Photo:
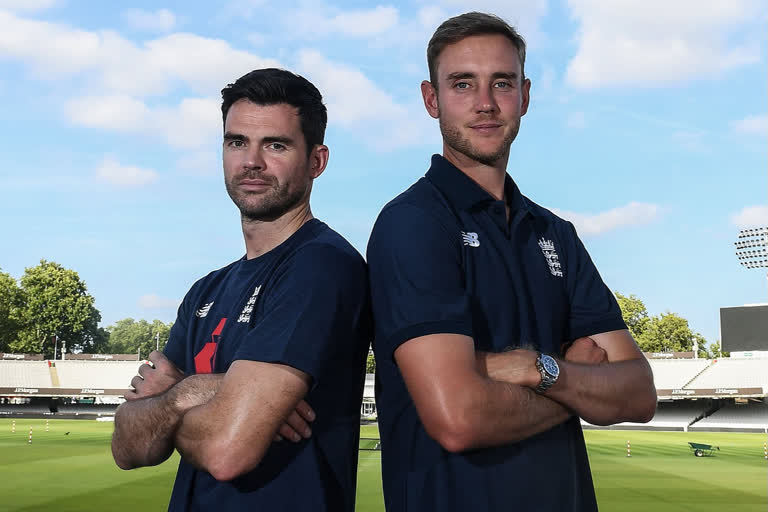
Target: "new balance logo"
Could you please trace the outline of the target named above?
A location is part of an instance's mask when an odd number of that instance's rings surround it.
[[[555,249],[554,243],[550,240],[545,240],[543,237],[537,242],[541,249],[548,264],[550,272],[553,276],[563,277],[561,266],[558,255]]]
[[[478,238],[478,234],[474,232],[461,232],[463,244],[473,247],[479,247],[480,243]]]
[[[214,303],[213,301],[211,302],[206,304],[196,311],[196,316],[202,318],[207,316],[210,310]]]

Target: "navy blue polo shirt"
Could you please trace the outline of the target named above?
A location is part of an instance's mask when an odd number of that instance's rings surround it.
[[[239,260],[204,277],[191,288],[179,309],[178,318],[171,331],[165,354],[187,374],[226,372],[234,360],[247,360],[290,365],[308,374],[313,382],[305,399],[316,412],[311,438],[297,443],[285,441],[273,443],[256,469],[230,482],[218,482],[207,472],[198,470],[181,459],[169,507],[173,511],[247,510],[256,511],[354,511],[360,415],[367,352],[372,334],[366,265],[360,254],[339,235],[319,220],[310,220],[278,247],[256,258]]]
[[[427,175],[384,207],[375,224],[367,251],[375,324],[374,348],[377,362],[377,405],[381,438],[384,495],[388,511],[591,511],[597,508],[580,422],[575,416],[564,423],[521,442],[456,454],[445,451],[424,429],[393,356],[397,347],[413,338],[429,334],[452,333],[471,336],[478,351],[498,352],[510,347],[527,347],[558,355],[564,342],[588,335],[626,328],[615,298],[603,282],[572,225],[524,197],[507,174],[504,195],[511,210],[507,223],[504,201],[498,201],[441,156],[435,155]]]

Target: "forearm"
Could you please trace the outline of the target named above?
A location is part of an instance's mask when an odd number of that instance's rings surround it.
[[[624,421],[647,422],[652,418],[656,403],[656,394],[649,365],[645,360],[635,359],[594,365],[580,364],[567,361],[558,361],[560,368],[560,374],[556,383],[545,395],[566,406],[588,422],[599,425],[608,425]]]
[[[214,395],[220,384],[221,376],[212,375],[208,376],[194,376],[184,379],[164,393],[159,395],[123,403],[118,409],[115,418],[115,428],[112,440],[112,450],[115,461],[120,468],[127,469],[160,464],[172,454],[174,447],[174,434],[184,414],[194,406],[207,402]]]
[[[571,416],[571,412],[558,402],[537,394],[524,386],[483,378],[482,383],[467,400],[468,405],[462,422],[464,426],[456,437],[458,441],[457,451],[503,444],[520,441],[547,430],[565,421]]]
[[[129,469],[160,464],[172,454],[174,448],[173,441],[173,434],[182,415],[181,412],[171,407],[166,394],[156,396],[123,403],[118,407],[115,417],[115,428],[112,439],[112,454],[117,465],[122,469]]]

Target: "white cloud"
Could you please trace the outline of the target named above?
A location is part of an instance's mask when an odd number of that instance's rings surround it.
[[[731,125],[732,130],[738,133],[751,134],[759,135],[764,137],[768,136],[768,115],[757,115],[753,116],[749,116],[743,119],[732,122]]]
[[[626,227],[648,224],[655,221],[660,215],[660,207],[655,204],[636,202],[631,202],[626,205],[603,212],[592,214],[579,213],[552,208],[551,210],[559,216],[574,223],[580,235],[585,236],[595,236]]]
[[[220,101],[216,98],[184,98],[175,106],[162,105],[151,109],[142,101],[123,95],[77,98],[65,103],[65,112],[70,122],[88,127],[105,129],[117,132],[160,137],[173,147],[189,149],[208,147],[215,142],[221,131],[221,120]]]
[[[398,11],[395,7],[387,6],[378,6],[369,10],[345,11],[338,14],[327,20],[327,23],[320,23],[317,27],[323,27],[328,33],[344,35],[354,37],[364,37],[383,33],[390,29],[398,23]]]
[[[706,9],[699,0],[649,0],[642,2],[631,0],[568,0],[573,16],[580,22],[577,53],[568,65],[566,80],[572,86],[583,88],[624,85],[663,86],[701,76],[712,76],[759,60],[760,44],[749,40],[749,35],[759,30],[755,22],[764,17],[763,0],[736,0],[706,3]]]
[[[739,212],[731,216],[731,222],[741,229],[761,227],[765,227],[768,226],[768,206],[764,205],[758,205],[754,206],[749,206],[744,208]]]
[[[58,4],[60,0],[0,0],[0,9],[4,9],[18,11],[38,11],[48,9]]]
[[[146,42],[141,47],[112,31],[85,31],[58,24],[21,18],[5,12],[0,12],[0,56],[20,59],[43,79],[56,80],[63,76],[82,74],[91,84],[95,78],[108,92],[142,96],[165,94],[175,85],[183,84],[199,94],[218,94],[223,85],[253,69],[278,65],[277,61],[232,48],[226,41],[184,33],[176,33]]]
[[[96,176],[99,180],[120,188],[139,187],[153,183],[157,180],[158,175],[154,170],[122,165],[111,157],[107,157],[101,163],[96,170]]]
[[[140,297],[137,302],[138,306],[143,309],[177,309],[181,301],[177,299],[164,298],[154,294],[146,294]]]
[[[176,26],[176,17],[169,9],[160,9],[154,12],[140,9],[127,9],[122,14],[123,18],[130,27],[136,30],[141,30],[153,32],[169,32]]]
[[[125,95],[116,94],[111,96],[78,98],[65,103],[65,112],[70,121],[76,124],[96,128],[104,128],[120,132],[141,132],[146,128],[150,113],[149,108],[141,101]]]
[[[391,95],[378,87],[358,69],[331,61],[315,50],[302,50],[298,57],[298,69],[313,82],[324,95],[329,114],[329,124],[338,123],[345,128],[355,132],[377,149],[386,150],[395,147],[423,144],[425,133],[436,131],[423,107],[418,102],[408,106],[397,103]]]

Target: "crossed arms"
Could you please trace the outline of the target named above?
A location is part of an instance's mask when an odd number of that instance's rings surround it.
[[[126,402],[118,408],[115,419],[115,429],[112,440],[112,452],[117,465],[123,469],[161,464],[177,449],[187,462],[207,471],[218,480],[230,480],[256,467],[273,441],[285,438],[295,442],[312,434],[307,422],[314,420],[314,412],[302,399],[309,389],[310,377],[305,373],[286,365],[240,360],[234,362],[225,374],[192,375],[186,378],[162,353],[154,351],[149,355],[154,367],[144,363],[132,381],[135,391],[126,393]]]
[[[427,433],[449,451],[455,452],[519,441],[551,428],[575,414],[592,423],[604,425],[625,421],[647,422],[655,412],[656,396],[651,370],[628,331],[618,330],[577,339],[559,362],[560,376],[556,384],[543,396],[533,391],[540,381],[540,375],[535,367],[536,351],[521,349],[496,354],[475,352],[473,340],[468,336],[456,334],[434,334],[411,339],[398,347],[393,354]]]

